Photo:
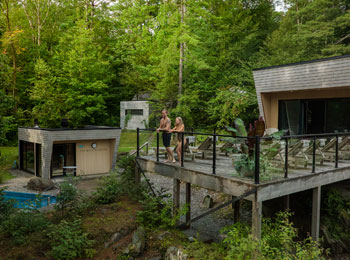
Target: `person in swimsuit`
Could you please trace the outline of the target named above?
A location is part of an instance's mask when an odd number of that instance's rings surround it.
[[[158,129],[157,128],[157,132],[162,132],[162,138],[163,144],[166,149],[167,155],[167,160],[164,161],[166,162],[175,162],[175,159],[172,151],[170,147],[171,137],[171,133],[169,132],[171,129],[171,121],[169,117],[168,118],[168,113],[166,109],[163,109],[162,112],[162,117],[160,121],[160,125]]]
[[[176,132],[177,134],[177,146],[176,151],[178,158],[179,163],[181,166],[182,157],[181,159],[182,145],[182,133],[180,132],[184,132],[185,127],[183,121],[181,117],[177,117],[175,123],[175,127],[169,131],[172,132]],[[184,145],[186,144],[186,140],[184,137]]]

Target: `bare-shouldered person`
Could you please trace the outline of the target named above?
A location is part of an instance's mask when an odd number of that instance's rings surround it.
[[[157,128],[157,132],[161,131],[163,132],[162,135],[163,144],[166,149],[167,155],[168,155],[168,159],[164,162],[175,162],[175,159],[170,147],[171,137],[171,133],[168,131],[171,130],[171,121],[169,117],[168,118],[168,113],[166,109],[163,109],[162,112],[162,117],[160,121],[160,125],[158,129]]]

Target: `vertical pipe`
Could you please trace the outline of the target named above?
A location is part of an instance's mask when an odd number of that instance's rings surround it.
[[[137,129],[137,156],[138,158],[140,154],[139,153],[139,134],[140,132],[138,127]]]
[[[259,181],[260,163],[260,137],[258,136],[256,136],[255,154],[255,184],[259,184],[260,180]]]
[[[288,138],[286,138],[285,141],[285,167],[284,165],[285,176],[283,177],[288,178]]]
[[[181,140],[182,138],[181,143],[181,167],[184,167],[184,133],[181,133]]]
[[[213,174],[216,174],[216,132],[214,128],[213,141],[213,156],[212,171]]]
[[[337,133],[336,137],[335,152],[335,168],[338,168],[338,158],[339,146],[338,148],[339,144],[339,137]]]
[[[312,167],[312,173],[315,173],[316,155],[316,136],[314,136],[313,139],[313,152]]]
[[[156,150],[157,148],[156,153],[157,162],[159,162],[159,132],[157,132],[157,145]]]

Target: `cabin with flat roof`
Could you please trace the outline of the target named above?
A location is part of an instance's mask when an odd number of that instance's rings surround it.
[[[18,129],[19,159],[19,168],[36,176],[48,179],[55,177],[63,176],[70,172],[77,176],[84,176],[107,173],[111,171],[115,166],[121,132],[120,128],[100,126],[86,126],[88,127],[75,129],[69,128],[50,128],[28,127],[22,127]]]
[[[350,110],[350,55],[335,57],[264,68],[253,70],[255,84],[259,107],[260,115],[264,117],[267,128],[277,128],[281,130],[289,130],[290,135],[303,134],[311,134],[345,132],[350,131],[350,118],[348,114]]]

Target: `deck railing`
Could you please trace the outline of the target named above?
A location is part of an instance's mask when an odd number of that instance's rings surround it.
[[[223,137],[227,137],[239,139],[244,139],[248,142],[248,139],[254,139],[254,158],[255,163],[254,176],[254,180],[255,184],[260,184],[260,173],[261,141],[268,140],[273,140],[274,138],[270,136],[266,136],[262,137],[258,136],[236,136],[220,134],[212,133],[193,132],[193,128],[191,132],[173,132],[181,135],[182,144],[181,155],[181,167],[184,167],[184,140],[186,135],[191,136],[207,136],[212,137],[213,146],[212,149],[212,174],[216,175],[217,147],[217,138]],[[311,172],[314,173],[316,172],[316,149],[317,151],[316,143],[318,139],[327,138],[335,138],[334,161],[334,167],[338,169],[339,153],[339,137],[350,136],[350,132],[346,132],[342,133],[334,133],[314,134],[296,135],[282,136],[276,140],[283,140],[285,145],[284,150],[284,178],[288,178],[288,162],[290,141],[291,139],[308,140],[313,140],[312,155],[312,168]],[[140,132],[155,132],[157,129],[143,129],[137,128],[137,157],[141,156],[140,155]],[[160,136],[160,132],[156,132],[156,161],[159,162],[159,148],[160,144],[159,140]]]

